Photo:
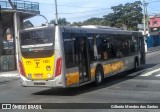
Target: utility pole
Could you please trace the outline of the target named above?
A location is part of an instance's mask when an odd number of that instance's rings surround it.
[[[149,35],[149,25],[148,21],[149,23],[148,19],[149,19],[147,7],[149,3],[146,3],[146,9],[145,7],[146,11],[145,10],[146,14],[146,25],[148,33]]]
[[[143,14],[144,24],[144,35],[146,35],[146,4],[145,0],[143,0],[143,4],[144,10],[143,8],[144,12]]]
[[[58,17],[57,4],[57,0],[55,0],[55,24],[58,25]]]
[[[146,4],[145,0],[143,0],[143,2],[144,10],[143,8],[144,12],[143,16],[144,22],[144,41],[143,39],[144,43],[144,49],[142,54],[144,54],[142,56],[144,60],[143,59],[144,63],[143,61],[144,65],[146,62],[146,56],[147,48],[146,37],[147,39],[146,34],[146,8],[147,4]]]

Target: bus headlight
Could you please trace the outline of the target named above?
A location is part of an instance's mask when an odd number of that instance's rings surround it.
[[[52,75],[48,74],[48,78],[52,77],[50,76]]]
[[[46,66],[46,70],[49,71],[51,70],[51,67],[50,66]]]
[[[30,74],[28,74],[28,78],[31,78],[33,76]]]

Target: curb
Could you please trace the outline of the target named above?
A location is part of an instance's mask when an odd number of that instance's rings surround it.
[[[5,72],[0,72],[0,77],[19,77],[19,75],[18,71],[9,71]]]

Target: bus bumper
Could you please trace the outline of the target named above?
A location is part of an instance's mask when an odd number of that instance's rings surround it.
[[[29,80],[22,76],[21,77],[21,82],[22,86],[27,87],[60,87],[61,88],[66,87],[65,84],[61,83],[63,82],[59,80],[60,78],[61,77],[57,77],[52,80],[47,80],[49,81],[43,80],[34,80],[36,81]],[[60,81],[57,81],[58,80]]]

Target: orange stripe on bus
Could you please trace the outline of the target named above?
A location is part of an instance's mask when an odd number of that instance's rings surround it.
[[[104,72],[104,74],[108,74],[114,72],[122,70],[124,67],[124,62],[114,62],[116,63],[108,64],[103,66]]]
[[[66,75],[67,81],[67,86],[73,85],[74,84],[79,83],[79,72],[72,72],[74,73],[70,73]]]

